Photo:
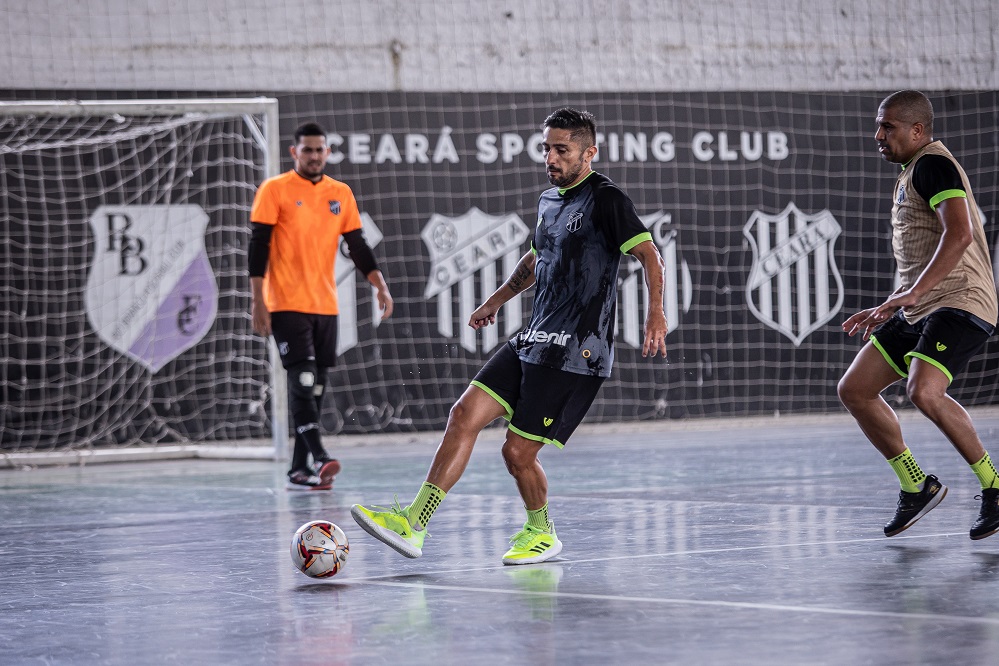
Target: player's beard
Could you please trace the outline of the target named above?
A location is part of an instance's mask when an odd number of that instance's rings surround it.
[[[308,164],[304,163],[299,165],[298,170],[299,174],[307,179],[315,181],[322,177],[324,170],[324,162],[320,161],[313,164]]]
[[[572,169],[565,171],[559,171],[557,174],[550,171],[547,172],[548,179],[551,184],[561,188],[566,187],[574,183],[581,175],[585,166],[582,155],[577,163]]]

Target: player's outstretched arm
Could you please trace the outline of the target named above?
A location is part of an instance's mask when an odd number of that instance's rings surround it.
[[[469,326],[477,330],[485,326],[495,323],[496,314],[502,305],[534,284],[536,279],[535,272],[536,255],[530,249],[521,259],[511,275],[491,296],[470,315]]]
[[[659,351],[664,358],[667,354],[665,338],[668,332],[668,326],[663,306],[664,288],[664,262],[655,244],[651,241],[644,241],[630,251],[642,264],[649,295],[649,310],[645,324],[644,339],[642,352],[644,356],[655,356]]]

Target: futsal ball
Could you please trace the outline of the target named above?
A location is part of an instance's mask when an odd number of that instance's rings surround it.
[[[315,578],[328,578],[338,573],[344,565],[348,555],[349,549],[347,537],[340,527],[329,521],[317,520],[302,525],[293,536],[291,546],[291,558],[296,567],[306,575]]]

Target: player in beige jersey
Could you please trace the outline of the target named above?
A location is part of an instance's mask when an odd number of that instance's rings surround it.
[[[934,476],[923,473],[904,441],[897,417],[880,393],[887,387],[905,377],[908,397],[946,436],[976,474],[982,487],[980,515],[969,532],[972,539],[982,539],[999,531],[999,480],[994,466],[964,408],[945,393],[952,379],[992,336],[997,320],[997,299],[990,257],[980,216],[965,172],[946,148],[932,138],[933,112],[930,101],[918,91],[899,91],[887,97],[878,108],[876,141],[885,160],[903,165],[893,192],[892,243],[902,285],[880,305],[854,314],[842,324],[851,337],[861,331],[867,341],[838,385],[839,396],[870,441],[883,454],[899,477],[901,488],[896,514],[883,530],[890,537],[907,529],[942,500],[948,489]]]

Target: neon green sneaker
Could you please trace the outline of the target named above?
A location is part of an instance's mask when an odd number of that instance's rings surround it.
[[[510,565],[532,564],[545,561],[559,554],[562,549],[562,543],[557,537],[553,522],[549,521],[549,530],[545,532],[525,524],[524,528],[510,538],[512,546],[503,556],[503,563]]]
[[[400,507],[397,498],[393,506],[387,511],[376,511],[356,504],[351,507],[351,514],[360,527],[376,538],[408,558],[419,558],[422,554],[422,547],[427,533],[426,529],[415,530],[409,521],[407,511]]]

